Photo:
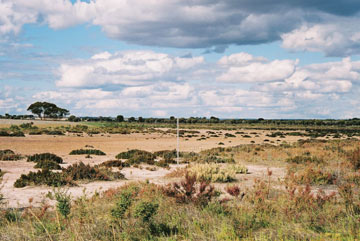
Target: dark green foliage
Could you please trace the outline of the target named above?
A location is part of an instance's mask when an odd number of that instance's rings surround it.
[[[56,162],[51,160],[39,160],[34,167],[35,168],[47,169],[52,170],[61,170],[61,166]]]
[[[134,217],[141,218],[143,222],[149,222],[151,218],[155,215],[158,209],[159,205],[155,203],[144,201],[142,201],[136,204],[134,211]]]
[[[92,149],[77,149],[79,150],[74,150],[69,153],[69,155],[85,155],[83,154],[90,155],[105,155],[107,154],[101,151],[102,150]]]
[[[65,116],[69,114],[69,111],[67,110],[56,106],[55,104],[46,102],[35,102],[29,106],[27,110],[32,112],[34,114],[39,116],[39,118],[47,117],[54,118],[60,118]]]
[[[9,149],[5,149],[7,150],[0,150],[0,161],[14,161],[18,160],[22,158],[22,156],[14,153],[15,152]]]
[[[141,150],[134,149],[126,152],[119,153],[116,157],[118,159],[127,159],[126,163],[130,165],[144,163],[152,165],[155,164],[154,158],[155,160],[156,156],[150,152],[145,151]]]
[[[60,157],[54,154],[50,153],[42,153],[40,154],[35,154],[31,156],[28,157],[27,161],[30,162],[37,162],[41,160],[50,160],[60,164],[63,163],[63,159]]]

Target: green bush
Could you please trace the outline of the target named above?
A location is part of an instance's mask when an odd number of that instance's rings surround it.
[[[50,160],[60,164],[63,163],[63,159],[60,157],[54,154],[50,153],[42,153],[40,154],[35,154],[31,156],[28,156],[27,161],[30,162],[38,162],[42,160]]]
[[[76,149],[78,150],[74,150],[69,153],[69,155],[85,155],[83,154],[90,155],[105,155],[107,154],[101,151],[102,150],[92,149]]]
[[[63,217],[67,218],[70,213],[71,209],[71,196],[64,191],[59,191],[55,192],[55,198],[57,202],[56,206],[57,210]]]
[[[56,162],[51,160],[39,160],[34,167],[37,168],[53,170],[61,170],[61,166]]]

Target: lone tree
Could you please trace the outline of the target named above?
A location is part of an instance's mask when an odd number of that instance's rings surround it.
[[[29,106],[27,110],[32,112],[33,114],[37,115],[41,119],[48,117],[53,118],[61,118],[65,116],[70,114],[69,111],[69,110],[58,107],[55,104],[46,102],[35,102]]]

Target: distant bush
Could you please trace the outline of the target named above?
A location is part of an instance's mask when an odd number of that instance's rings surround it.
[[[21,159],[22,157],[21,155],[15,154],[15,152],[9,149],[5,149],[7,150],[0,150],[0,160],[3,161],[15,161]]]
[[[32,130],[34,131],[30,131],[29,134],[30,135],[42,135],[43,133],[43,131],[41,130]]]
[[[127,159],[126,163],[129,165],[144,163],[152,165],[156,164],[155,163],[154,158],[155,160],[156,156],[150,152],[145,151],[136,149],[135,149],[120,153],[115,157],[118,159]]]
[[[25,136],[23,132],[21,131],[15,130],[17,131],[9,132],[4,130],[0,130],[0,136],[15,137],[23,137]]]
[[[74,150],[69,153],[69,155],[85,155],[83,154],[90,155],[105,155],[107,154],[101,151],[102,150],[92,149],[77,149],[79,150]]]
[[[99,166],[112,167],[116,167],[121,168],[125,165],[124,164],[122,161],[118,160],[108,160],[110,161],[106,161],[100,164]]]
[[[225,133],[225,137],[235,137],[237,136],[230,133]]]
[[[64,135],[64,132],[59,130],[50,130],[52,131],[47,131],[46,134],[49,135]]]
[[[56,162],[51,160],[46,160],[47,159],[43,160],[39,160],[34,167],[37,168],[53,170],[61,170],[61,166]]]
[[[54,154],[50,153],[42,153],[40,154],[35,154],[31,156],[30,155],[27,159],[28,162],[37,162],[43,160],[50,160],[60,164],[63,163],[63,159],[60,157]]]

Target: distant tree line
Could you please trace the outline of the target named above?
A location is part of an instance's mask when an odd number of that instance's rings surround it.
[[[339,120],[333,119],[266,119],[262,118],[254,119],[221,119],[212,115],[210,118],[202,117],[179,118],[179,122],[183,124],[185,123],[192,124],[200,123],[207,124],[211,123],[234,124],[249,124],[278,125],[290,125],[333,126],[360,126],[360,119],[356,118]],[[35,115],[41,118],[63,118],[69,115],[71,113],[66,109],[62,108],[52,103],[46,102],[35,102],[29,106],[27,110],[33,113],[34,115],[15,115],[5,114],[4,116],[0,115],[0,119],[35,119]],[[115,117],[105,117],[101,116],[97,117],[77,117],[74,115],[68,116],[68,121],[75,122],[85,121],[96,122],[107,122],[152,123],[176,123],[177,119],[173,116],[166,118],[153,118],[133,117],[125,118],[122,114]]]

